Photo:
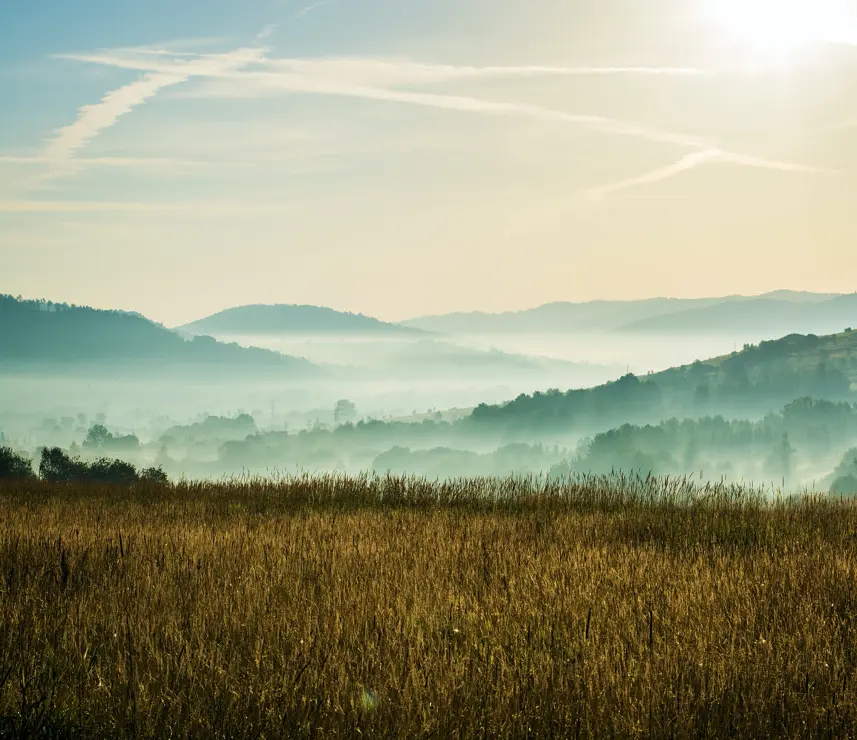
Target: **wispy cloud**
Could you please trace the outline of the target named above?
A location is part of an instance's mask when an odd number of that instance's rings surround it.
[[[703,77],[718,75],[717,71],[691,67],[607,66],[557,66],[541,65],[477,66],[422,63],[400,58],[333,57],[303,58],[275,58],[265,57],[258,62],[271,72],[300,74],[310,78],[389,86],[439,83],[461,79],[475,79],[540,76],[578,76]],[[153,59],[152,56],[174,56],[181,62],[180,55],[167,50],[130,48],[84,53],[57,54],[54,58],[85,62],[145,72],[167,72],[175,68],[168,59]],[[182,54],[202,59],[207,57],[197,54]],[[223,55],[209,55],[216,58]]]
[[[256,35],[256,40],[263,40],[268,38],[274,34],[278,28],[279,24],[274,23],[266,26]]]
[[[773,160],[726,151],[716,148],[712,148],[688,154],[672,164],[652,170],[644,174],[586,190],[585,194],[591,197],[600,198],[621,191],[670,179],[680,174],[712,162],[719,162],[747,167],[784,172],[812,174],[837,174],[828,170],[801,164]]]
[[[530,104],[499,102],[474,97],[422,92],[416,92],[332,82],[304,77],[250,72],[235,78],[242,80],[247,91],[247,84],[257,82],[263,89],[358,98],[378,101],[399,103],[423,107],[486,115],[522,117],[550,122],[565,123],[599,131],[691,148],[699,148],[711,142],[703,138],[651,128],[619,120],[599,116],[569,113],[564,111]]]
[[[330,0],[319,0],[317,1],[305,6],[296,12],[295,17],[297,19],[303,18],[318,9],[325,5],[329,4]]]
[[[158,168],[173,168],[177,166],[190,167],[208,164],[204,162],[181,159],[154,157],[108,157],[96,157],[74,158],[75,166],[83,168],[94,167],[122,168],[127,167]],[[55,163],[55,159],[45,154],[41,155],[0,155],[0,165],[50,165]]]
[[[162,89],[185,81],[188,76],[178,73],[148,74],[142,79],[110,92],[97,104],[83,106],[79,111],[77,120],[72,124],[59,130],[44,149],[46,158],[60,165],[72,159],[76,153],[98,136],[101,132],[115,124],[120,117],[154,96]]]
[[[174,62],[158,71],[150,72],[140,79],[107,93],[98,103],[81,107],[75,122],[59,130],[46,144],[44,154],[61,172],[73,169],[76,154],[90,143],[101,133],[112,126],[123,116],[153,97],[164,88],[185,82],[191,77],[197,75],[215,75],[222,72],[239,69],[249,63],[263,58],[265,49],[240,49],[226,54],[200,57],[189,62]]]
[[[59,132],[48,148],[47,155],[59,161],[72,159],[77,152],[121,116],[155,95],[160,90],[198,76],[210,82],[193,94],[205,97],[255,98],[266,95],[293,93],[348,97],[482,115],[516,117],[565,124],[619,136],[636,138],[693,150],[674,163],[644,174],[586,191],[589,196],[601,197],[615,192],[663,181],[705,164],[717,161],[737,166],[814,174],[822,171],[814,167],[725,151],[713,138],[680,133],[601,116],[576,113],[527,103],[494,101],[476,97],[414,90],[402,88],[462,79],[479,79],[496,77],[614,75],[697,77],[711,74],[702,69],[678,67],[596,66],[461,66],[418,63],[400,59],[331,58],[311,59],[268,58],[264,49],[243,49],[227,54],[200,55],[188,62],[187,58],[125,50],[69,55],[64,58],[143,72],[147,76],[106,96],[99,104],[82,108],[76,122]]]
[[[656,183],[676,176],[681,173],[695,168],[716,158],[719,153],[717,149],[709,149],[686,155],[673,164],[655,169],[642,175],[632,177],[612,183],[587,190],[586,194],[595,198],[601,198],[620,191],[644,185]]]
[[[220,66],[194,72],[199,76],[224,81],[227,85],[203,91],[202,95],[214,97],[257,97],[261,94],[292,92],[350,97],[473,113],[520,117],[572,124],[600,131],[692,148],[711,146],[713,142],[704,138],[656,129],[605,117],[572,113],[530,104],[497,102],[474,97],[395,89],[402,85],[443,81],[460,78],[543,75],[624,74],[667,74],[668,68],[606,67],[464,67],[418,64],[407,61],[335,59],[310,60],[257,58],[262,71],[243,71]],[[152,75],[183,75],[183,80],[189,76],[184,69],[178,74],[164,61],[107,52],[87,55],[65,55],[76,60],[148,72]],[[675,68],[677,74],[690,74],[688,69]]]

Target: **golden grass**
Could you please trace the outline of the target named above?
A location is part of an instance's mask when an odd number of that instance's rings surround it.
[[[736,489],[695,491],[688,483],[594,479],[547,485],[525,480],[429,484],[406,480],[329,478],[125,488],[22,484],[0,484],[0,735],[27,737],[267,737],[292,736],[503,737],[849,737],[857,726],[857,509],[849,503],[818,499],[769,505]]]

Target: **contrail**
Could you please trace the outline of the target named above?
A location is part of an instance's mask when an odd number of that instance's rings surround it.
[[[710,162],[720,161],[741,166],[787,172],[793,172],[813,174],[836,174],[831,171],[800,164],[772,160],[725,151],[715,148],[687,154],[673,164],[658,168],[644,174],[606,185],[588,189],[585,194],[599,198],[623,190],[666,180]]]
[[[318,0],[318,1],[308,5],[299,10],[295,15],[295,18],[298,19],[305,17],[319,8],[328,4],[329,4],[330,0]]]
[[[79,111],[77,120],[72,124],[59,130],[45,148],[45,156],[56,163],[73,158],[75,154],[94,139],[104,130],[114,125],[119,118],[147,100],[153,97],[162,89],[185,81],[188,76],[175,73],[148,74],[142,79],[110,92],[97,104],[83,106]]]
[[[225,93],[242,96],[274,91],[349,97],[485,115],[529,118],[549,122],[565,123],[597,131],[662,143],[693,150],[674,163],[629,179],[588,190],[589,195],[601,196],[621,190],[658,182],[713,161],[788,172],[820,173],[825,171],[806,165],[779,161],[722,150],[712,138],[688,135],[601,116],[578,114],[533,104],[493,101],[475,97],[396,89],[400,85],[468,78],[539,75],[659,75],[698,76],[708,73],[694,68],[651,67],[462,66],[422,64],[406,61],[351,59],[268,59],[263,49],[244,49],[228,54],[201,56],[190,62],[168,61],[152,55],[145,58],[128,58],[114,52],[63,56],[72,59],[149,73],[143,79],[109,94],[98,105],[83,107],[76,123],[60,132],[47,150],[58,160],[69,159],[81,148],[121,116],[147,100],[164,87],[181,83],[194,76],[236,83],[235,90]],[[253,61],[263,69],[251,71],[242,69]],[[383,84],[366,84],[366,78]]]
[[[112,126],[123,116],[153,97],[164,88],[182,83],[195,75],[213,75],[230,70],[239,69],[249,63],[261,59],[265,51],[257,49],[240,49],[230,53],[200,58],[183,64],[157,65],[163,68],[151,72],[141,79],[107,93],[98,103],[81,107],[75,122],[61,129],[48,141],[44,151],[45,156],[57,165],[70,164],[78,152],[91,142],[101,133]]]

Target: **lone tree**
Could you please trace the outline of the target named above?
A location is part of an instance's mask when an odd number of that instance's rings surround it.
[[[0,479],[5,479],[24,480],[34,478],[34,473],[30,461],[25,457],[6,446],[0,446]]]
[[[89,429],[83,444],[84,447],[102,447],[113,440],[113,436],[103,424],[95,424]]]

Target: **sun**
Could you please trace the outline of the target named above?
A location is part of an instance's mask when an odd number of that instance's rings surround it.
[[[788,57],[806,47],[823,43],[857,43],[857,24],[846,0],[708,0],[708,13],[714,22],[734,40],[748,47],[758,54],[776,57]]]

